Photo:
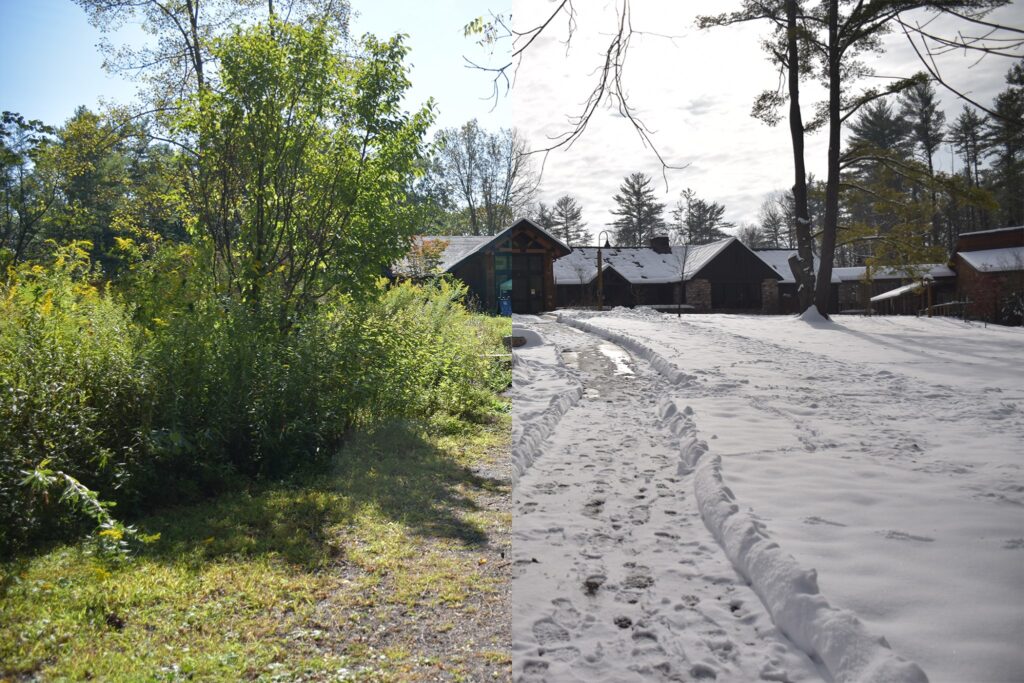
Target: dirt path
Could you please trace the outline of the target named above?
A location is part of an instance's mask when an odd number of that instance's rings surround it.
[[[652,680],[791,681],[822,680],[816,666],[775,628],[757,597],[734,570],[704,526],[692,497],[688,477],[678,473],[679,443],[659,422],[657,404],[670,388],[647,364],[612,344],[549,320],[526,322],[556,345],[585,388],[583,398],[568,411],[532,466],[521,478],[513,495],[513,673],[516,681],[648,681]]]

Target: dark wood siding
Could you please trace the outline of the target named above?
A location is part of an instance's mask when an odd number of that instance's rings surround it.
[[[755,310],[760,312],[761,304],[761,288],[763,280],[769,278],[778,279],[777,273],[768,265],[739,242],[732,242],[711,261],[700,270],[694,277],[708,280],[711,284],[712,310]]]

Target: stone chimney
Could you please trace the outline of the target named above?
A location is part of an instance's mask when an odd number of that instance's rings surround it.
[[[671,253],[671,249],[668,236],[663,235],[652,237],[650,240],[649,245],[651,249],[660,254],[666,254]]]

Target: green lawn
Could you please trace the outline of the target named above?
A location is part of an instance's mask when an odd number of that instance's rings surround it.
[[[508,606],[509,483],[507,478],[509,415],[501,412],[487,425],[465,425],[453,434],[435,437],[414,425],[399,423],[353,438],[327,471],[227,495],[202,505],[167,510],[138,524],[145,533],[160,532],[160,540],[124,562],[93,557],[85,546],[65,546],[0,567],[0,679],[83,680],[473,680],[510,677]]]

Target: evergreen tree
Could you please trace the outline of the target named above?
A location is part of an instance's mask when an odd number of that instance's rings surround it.
[[[776,195],[765,198],[760,207],[758,216],[759,220],[758,231],[763,242],[763,247],[776,249],[783,248],[791,248],[791,241],[787,233],[787,229],[784,203],[786,198]]]
[[[907,123],[908,137],[921,160],[927,164],[932,175],[934,175],[933,158],[939,146],[945,140],[945,114],[939,109],[935,90],[930,82],[920,81],[904,92],[900,98],[901,114]]]
[[[564,195],[556,201],[552,212],[555,224],[553,233],[569,246],[578,246],[586,242],[589,236],[582,219],[582,208],[576,200],[569,195]]]
[[[954,148],[960,156],[964,164],[965,175],[970,182],[972,187],[980,186],[980,166],[981,160],[987,148],[984,132],[987,121],[987,117],[980,116],[973,108],[965,105],[961,113],[949,128],[948,137]]]
[[[849,127],[851,134],[849,140],[850,151],[875,150],[886,150],[900,157],[909,156],[912,150],[911,131],[907,121],[895,112],[889,102],[883,99],[867,105],[860,111]]]
[[[919,158],[924,162],[928,170],[928,178],[930,186],[932,236],[932,244],[940,244],[942,235],[942,227],[938,210],[938,201],[935,183],[934,155],[945,138],[945,114],[939,109],[934,88],[930,82],[920,80],[903,93],[901,97],[901,113],[908,123],[909,137]]]
[[[618,208],[613,210],[612,214],[619,217],[610,225],[614,228],[615,241],[618,246],[637,247],[646,245],[651,238],[663,232],[665,228],[665,222],[663,216],[664,204],[657,202],[651,185],[652,179],[643,173],[637,172],[626,177],[614,199]]]
[[[556,235],[556,229],[558,224],[554,214],[549,206],[542,202],[539,202],[536,209],[534,221],[543,228],[548,231]]]
[[[1007,88],[996,97],[993,109],[995,115],[989,118],[986,129],[989,146],[988,154],[993,158],[991,172],[993,188],[1000,206],[999,222],[1005,226],[1024,224],[1024,60],[1014,65],[1007,74]]]
[[[697,197],[695,191],[687,187],[683,192],[672,213],[676,234],[683,244],[705,244],[728,238],[725,230],[734,227],[733,223],[724,220],[725,207],[717,202],[708,202]]]
[[[981,186],[981,160],[987,149],[985,134],[986,117],[980,115],[972,108],[966,105],[948,131],[948,138],[964,164],[963,173],[969,188],[976,189]],[[968,231],[978,230],[983,223],[987,223],[987,212],[972,205],[966,211],[964,219]],[[956,225],[955,234],[963,231]]]

